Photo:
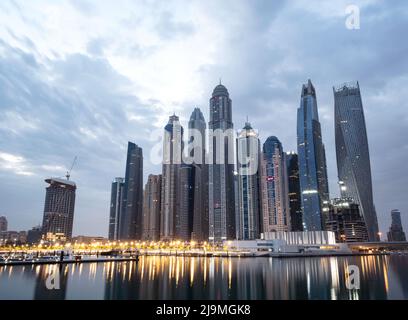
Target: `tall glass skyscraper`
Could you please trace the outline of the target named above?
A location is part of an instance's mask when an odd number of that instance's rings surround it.
[[[119,227],[120,223],[119,221],[121,214],[121,207],[122,209],[125,182],[125,178],[116,178],[112,184],[111,191],[110,217],[109,222],[109,240],[118,240]]]
[[[209,127],[210,131],[209,144],[209,241],[218,242],[229,239],[235,239],[235,208],[234,173],[234,138],[232,116],[232,102],[226,87],[221,84],[214,89],[210,103],[210,118]]]
[[[259,239],[261,229],[260,222],[259,184],[260,143],[258,135],[247,121],[244,127],[238,135],[237,144],[237,157],[239,206],[239,220],[237,224],[238,230],[238,239],[243,240],[250,240]],[[251,171],[251,164],[253,169]]]
[[[179,207],[178,186],[180,169],[182,162],[183,138],[184,130],[180,123],[179,118],[175,114],[169,118],[169,121],[165,128],[164,133],[162,184],[161,214],[160,231],[160,239],[163,241],[170,241],[175,239],[176,235],[176,217]]]
[[[352,198],[359,205],[361,214],[364,218],[367,228],[370,241],[379,241],[377,216],[373,200],[372,181],[368,143],[364,113],[360,90],[358,82],[345,84],[333,89],[334,90],[335,110],[335,133],[338,174],[342,197]]]
[[[162,175],[149,175],[148,180],[145,186],[144,194],[143,211],[143,240],[154,241],[160,240],[160,219],[161,205]]]
[[[193,226],[192,239],[198,241],[207,241],[209,236],[208,233],[209,224],[208,217],[208,207],[209,209],[208,194],[209,189],[208,180],[208,166],[206,162],[206,123],[203,114],[199,108],[195,108],[190,118],[189,125],[189,143],[192,144],[201,142],[201,147],[190,150],[190,155],[193,160],[192,167],[192,178],[194,182],[193,199]]]
[[[281,143],[277,137],[271,136],[264,143],[263,148],[261,170],[262,204],[263,232],[272,232],[291,231],[290,226],[290,211],[288,193],[288,181],[286,163],[286,157]]]
[[[120,240],[139,240],[142,238],[143,196],[143,150],[134,143],[130,142],[128,144],[128,150],[126,168],[125,183],[123,193],[123,205],[120,211],[120,217],[119,222],[120,224],[118,238]]]
[[[177,240],[190,241],[193,230],[194,206],[194,186],[195,184],[193,170],[193,166],[186,164],[182,164],[179,169],[178,179],[177,184],[177,210],[175,216],[175,235]]]
[[[287,170],[288,178],[288,185],[289,199],[291,222],[291,231],[296,232],[303,231],[303,222],[301,204],[301,196],[300,187],[299,174],[298,155],[294,152],[288,152],[286,155]]]
[[[322,140],[321,126],[319,121],[316,92],[310,79],[307,84],[303,85],[302,90],[300,106],[298,110],[297,129],[299,168],[301,191],[304,231],[316,231],[323,230],[324,224],[324,215],[328,208],[329,194],[326,163],[325,150]]]

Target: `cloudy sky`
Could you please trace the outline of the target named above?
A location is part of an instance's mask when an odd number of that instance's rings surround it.
[[[332,86],[354,80],[360,81],[365,110],[371,156],[375,200],[382,233],[389,228],[391,209],[401,208],[406,232],[408,228],[407,176],[405,172],[408,149],[408,115],[406,97],[408,82],[408,5],[406,0],[394,1],[266,1],[233,0],[227,1],[69,0],[49,1],[1,0],[0,8],[0,214],[8,217],[10,229],[19,230],[28,229],[41,222],[46,185],[43,178],[64,176],[74,157],[78,155],[78,163],[71,176],[78,184],[74,234],[107,235],[110,187],[113,178],[124,175],[127,141],[133,141],[142,146],[145,154],[145,175],[160,172],[160,166],[150,163],[150,151],[155,142],[153,133],[165,125],[169,115],[176,112],[185,124],[195,106],[199,106],[208,120],[208,100],[220,77],[228,88],[232,97],[235,128],[242,128],[247,115],[263,140],[270,135],[278,135],[286,150],[296,150],[296,110],[299,106],[301,86],[310,77],[317,89],[319,110],[327,153],[331,193],[333,197],[338,194],[334,139]],[[351,3],[358,5],[361,14],[359,31],[346,29],[346,7]]]

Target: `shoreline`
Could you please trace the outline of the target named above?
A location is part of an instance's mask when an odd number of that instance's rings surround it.
[[[195,257],[206,258],[275,258],[279,259],[302,258],[317,258],[340,257],[363,256],[387,256],[392,253],[368,253],[350,252],[336,253],[330,252],[332,253],[319,253],[315,254],[311,253],[304,254],[294,253],[295,254],[287,253],[281,253],[275,254],[271,253],[265,254],[252,254],[247,253],[239,254],[178,254],[159,254],[155,253],[151,254],[144,254],[134,257],[121,257],[99,258],[85,258],[80,260],[72,259],[67,259],[62,261],[58,260],[38,261],[22,261],[0,262],[0,267],[11,266],[48,265],[79,264],[103,263],[112,262],[139,262],[141,257],[180,257],[191,258]]]

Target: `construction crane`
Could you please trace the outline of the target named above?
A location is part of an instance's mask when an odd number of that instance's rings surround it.
[[[71,173],[72,171],[77,162],[77,157],[76,155],[71,166],[70,170],[68,171],[67,172],[66,177],[69,182],[71,175]]]

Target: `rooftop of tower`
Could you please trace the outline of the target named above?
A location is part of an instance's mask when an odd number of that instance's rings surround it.
[[[334,87],[333,88],[334,92],[337,93],[341,92],[355,89],[359,89],[359,82],[357,81],[351,81],[349,82],[343,83]]]
[[[309,95],[316,96],[316,92],[314,87],[310,79],[309,79],[307,84],[304,84],[302,88],[302,97]]]
[[[195,108],[191,115],[190,120],[191,121],[197,120],[201,120],[205,121],[203,114],[200,109],[201,108]]]
[[[247,121],[245,124],[245,125],[241,131],[238,135],[238,136],[242,138],[243,137],[256,137],[258,136],[257,132],[253,129],[250,123],[250,122]]]
[[[174,114],[173,115],[169,117],[169,121],[168,123],[170,124],[174,122],[179,121],[179,117]]]
[[[229,96],[229,93],[226,87],[220,83],[220,84],[216,86],[213,92],[213,97],[218,96]]]
[[[252,126],[251,126],[250,122],[246,122],[244,127],[242,128],[245,130],[253,130]]]
[[[45,179],[45,182],[51,185],[55,184],[66,187],[76,188],[76,183],[70,180],[66,180],[61,178],[47,178],[49,179]]]

